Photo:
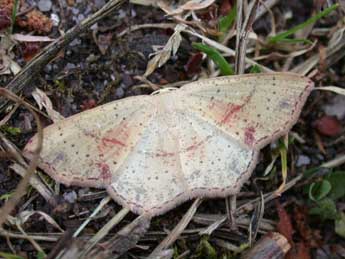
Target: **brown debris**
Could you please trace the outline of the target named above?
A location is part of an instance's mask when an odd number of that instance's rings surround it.
[[[0,10],[10,16],[11,15],[14,3],[14,0],[0,0]]]
[[[6,10],[2,9],[0,11],[0,30],[2,30],[10,26],[11,24],[11,19]]]
[[[17,20],[17,24],[21,27],[29,29],[31,31],[35,31],[40,34],[49,33],[51,30],[53,25],[51,20],[41,12],[37,10],[32,10],[26,14],[22,17],[18,17]]]
[[[31,60],[40,50],[40,43],[36,42],[25,42],[22,47],[23,55],[24,58],[27,62]]]
[[[240,258],[245,259],[257,259],[274,258],[278,259],[279,258],[283,258],[290,249],[291,247],[286,237],[278,233],[274,232],[273,233],[269,233],[263,237],[257,242],[253,248],[252,248],[245,254]]]
[[[314,122],[314,126],[317,130],[317,131],[323,135],[327,136],[332,137],[336,136],[340,134],[342,130],[342,126],[338,119],[335,117],[326,115],[318,119]]]

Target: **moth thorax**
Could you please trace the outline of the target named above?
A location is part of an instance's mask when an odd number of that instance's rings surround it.
[[[158,112],[160,119],[163,123],[165,125],[169,128],[173,128],[178,127],[179,123],[180,116],[179,115],[180,112],[178,106],[179,101],[178,103],[177,97],[176,99],[175,96],[163,94],[159,96],[158,105]]]

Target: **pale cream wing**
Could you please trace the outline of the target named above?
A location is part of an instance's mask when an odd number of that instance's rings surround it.
[[[284,134],[296,123],[303,105],[313,87],[313,82],[307,78],[296,74],[280,73],[273,73],[269,74],[255,74],[217,78],[200,81],[183,86],[180,92],[183,104],[186,110],[190,110],[194,115],[225,132],[234,139],[241,145],[254,148],[258,150],[271,141]]]
[[[160,214],[193,197],[200,197],[225,196],[238,192],[243,182],[248,179],[256,163],[257,151],[242,146],[216,127],[195,116],[192,112],[179,108],[180,98],[179,93],[175,93],[163,94],[154,97],[158,100],[158,111],[156,115],[143,132],[140,140],[126,160],[119,169],[117,177],[107,189],[110,194],[124,206],[128,206],[133,211],[140,214],[147,213],[154,215]]]
[[[133,149],[141,137],[141,134],[148,125],[154,116],[156,106],[150,102],[151,98],[148,96],[142,96],[138,97],[132,97],[106,104],[90,110],[85,111],[53,124],[44,129],[43,149],[40,155],[40,159],[39,166],[52,177],[56,180],[68,185],[77,185],[95,187],[105,187],[111,183],[117,178],[118,169],[126,159]],[[31,158],[32,150],[36,147],[37,136],[34,136],[23,150],[26,157]]]

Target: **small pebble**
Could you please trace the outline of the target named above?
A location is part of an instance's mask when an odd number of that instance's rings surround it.
[[[79,22],[80,22],[85,19],[85,16],[83,14],[79,14],[77,18]]]
[[[120,87],[116,89],[116,97],[118,98],[122,98],[124,96],[124,92],[123,88]]]
[[[104,6],[102,5],[105,5],[105,0],[95,0],[95,5],[97,9],[99,9]]]
[[[60,19],[58,15],[54,13],[52,13],[50,19],[51,17],[51,20],[53,24],[53,26],[58,26],[60,22]]]
[[[69,70],[77,68],[76,67],[76,65],[72,63],[67,63],[64,69],[68,71]]]
[[[52,6],[52,2],[49,0],[41,0],[38,2],[38,6],[39,10],[43,12],[47,12],[51,10]]]
[[[340,95],[336,95],[331,102],[331,103],[324,106],[323,109],[327,115],[332,116],[336,116],[337,118],[337,119],[341,120],[345,118],[345,96]]]
[[[311,161],[309,157],[304,155],[299,155],[296,163],[296,166],[299,167],[307,165],[309,165]]]
[[[118,16],[117,16],[119,20],[123,19],[123,18],[127,17],[127,15],[126,11],[125,11],[121,9],[118,11]]]
[[[64,193],[63,196],[66,201],[70,203],[74,203],[76,201],[77,197],[77,195],[75,191],[70,191],[72,192]]]
[[[69,45],[72,47],[78,45],[82,44],[81,43],[81,40],[78,38],[74,39]]]
[[[72,8],[72,13],[75,15],[79,14],[79,9],[75,8]]]

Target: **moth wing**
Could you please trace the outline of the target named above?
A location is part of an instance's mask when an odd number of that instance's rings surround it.
[[[132,97],[117,101],[111,102],[93,109],[85,111],[53,124],[45,128],[43,132],[43,148],[40,154],[39,166],[53,178],[62,183],[69,185],[75,185],[93,187],[105,187],[111,183],[116,177],[118,170],[140,138],[141,133],[155,114],[155,106],[150,102],[151,98],[148,96],[142,96],[138,97]],[[36,148],[37,134],[29,142],[24,149],[24,155],[30,159],[32,155],[32,151]]]
[[[182,87],[180,92],[181,96],[185,96],[183,99],[185,109],[192,111],[194,115],[204,120],[225,132],[234,139],[241,145],[247,146],[258,150],[275,139],[285,134],[296,122],[307,97],[313,88],[313,82],[307,78],[296,74],[282,73],[271,73],[269,74],[253,74],[209,79],[188,84]]]

